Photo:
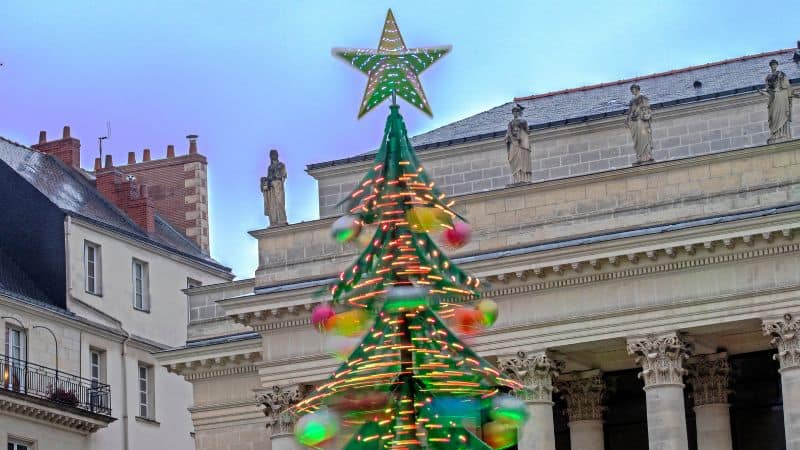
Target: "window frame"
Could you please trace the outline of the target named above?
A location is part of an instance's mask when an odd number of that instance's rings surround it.
[[[102,245],[86,240],[84,240],[84,282],[85,292],[89,294],[102,297]],[[93,252],[94,258],[92,262],[93,276],[92,275],[94,285],[92,290],[90,286],[89,264],[90,266],[89,256],[90,248]]]
[[[89,380],[101,384],[106,384],[107,377],[106,354],[106,350],[93,347],[90,347],[89,352]],[[94,375],[95,367],[97,371],[97,376]],[[95,364],[95,355],[97,355],[97,361]]]
[[[36,442],[32,440],[24,438],[17,437],[16,435],[9,434],[7,438],[6,448],[11,448],[11,450],[36,450]]]
[[[137,417],[151,421],[155,421],[155,399],[154,390],[155,385],[154,366],[141,362],[137,366],[137,383],[138,405]],[[144,378],[141,376],[144,370]],[[145,402],[141,402],[144,398]],[[144,390],[143,387],[143,381],[144,383]]]
[[[136,258],[132,258],[132,294],[133,308],[136,310],[149,313],[151,308],[149,290],[149,266],[147,262]],[[141,296],[141,303],[137,305],[137,299]],[[137,267],[140,268],[141,273],[137,276]]]

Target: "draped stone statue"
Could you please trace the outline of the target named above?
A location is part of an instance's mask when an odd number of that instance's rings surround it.
[[[792,97],[797,95],[797,93],[793,93],[788,78],[784,72],[778,70],[779,62],[773,59],[769,64],[771,71],[765,78],[766,90],[759,90],[760,93],[768,96],[768,123],[770,130],[770,136],[767,141],[768,144],[785,141],[791,139],[792,101]]]
[[[632,137],[636,158],[635,164],[640,164],[654,161],[652,153],[651,111],[648,98],[641,94],[639,85],[633,84],[630,88],[633,98],[630,102],[625,124],[630,130]]]
[[[512,109],[513,119],[509,122],[506,137],[507,155],[511,170],[513,184],[530,182],[532,173],[531,150],[527,121],[522,116],[523,106],[516,104]]]
[[[278,226],[287,224],[284,183],[287,177],[287,172],[284,163],[280,162],[278,158],[278,150],[272,149],[269,154],[271,161],[267,171],[267,177],[261,177],[261,188],[264,198],[264,214],[269,217],[270,222],[270,226]]]

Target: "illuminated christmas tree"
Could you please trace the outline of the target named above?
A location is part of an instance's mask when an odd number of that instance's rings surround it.
[[[390,96],[392,101],[381,146],[369,171],[344,202],[349,213],[334,223],[333,234],[338,241],[356,241],[363,228],[376,227],[372,238],[362,242],[365,248],[353,264],[341,273],[329,291],[333,302],[348,309],[336,315],[332,307],[320,306],[312,313],[312,323],[352,346],[339,352],[350,355],[332,377],[296,406],[295,411],[301,417],[295,429],[299,442],[310,447],[340,447],[348,450],[421,449],[487,449],[512,447],[516,442],[517,428],[524,419],[525,405],[503,393],[521,386],[500,373],[463,343],[453,330],[470,335],[495,321],[498,307],[490,300],[481,300],[477,308],[462,305],[463,296],[479,296],[480,281],[458,269],[439,248],[428,232],[441,231],[446,244],[456,248],[468,241],[469,229],[418,162],[395,98],[399,96],[429,115],[431,111],[417,75],[449,51],[449,47],[407,49],[390,10],[386,19],[378,50],[335,49],[333,53],[368,75],[369,79],[359,118]]]

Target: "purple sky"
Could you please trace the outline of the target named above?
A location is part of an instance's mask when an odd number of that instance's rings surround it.
[[[402,107],[411,133],[417,134],[521,96],[668,70],[722,59],[794,46],[799,37],[800,2],[781,2],[771,9],[762,2],[728,0],[645,2],[573,1],[566,7],[543,1],[494,2],[448,1],[245,1],[113,0],[108,2],[3,0],[0,4],[0,99],[0,135],[25,144],[34,144],[40,129],[56,137],[64,124],[72,125],[72,135],[83,140],[83,166],[89,168],[97,154],[97,137],[105,134],[105,121],[111,121],[112,135],[103,149],[113,154],[116,162],[124,162],[128,151],[151,147],[154,159],[163,157],[167,144],[175,144],[179,153],[186,152],[185,134],[198,133],[200,149],[209,159],[212,256],[232,267],[239,277],[251,277],[257,264],[256,242],[245,232],[265,226],[258,178],[265,173],[268,148],[277,147],[289,170],[287,197],[289,222],[317,219],[316,182],[303,172],[306,164],[362,153],[378,145],[386,113],[385,105],[358,121],[355,117],[367,78],[330,56],[331,46],[376,47],[387,8],[392,7],[408,46],[453,44],[453,52],[421,76],[435,116],[433,121],[409,107]]]

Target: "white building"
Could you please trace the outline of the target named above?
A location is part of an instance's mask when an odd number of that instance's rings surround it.
[[[0,326],[3,330],[0,363],[0,444],[11,450],[85,449],[106,450],[194,449],[193,427],[187,410],[192,403],[192,385],[161,368],[152,354],[185,343],[188,314],[185,287],[231,281],[231,271],[206,255],[207,239],[189,238],[179,231],[183,224],[170,224],[157,210],[158,199],[151,198],[148,189],[109,164],[91,174],[79,168],[80,144],[65,127],[63,139],[47,142],[43,135],[33,149],[0,138],[0,204],[4,205],[0,225]],[[203,183],[192,183],[205,193],[205,158],[199,155],[193,154],[149,163],[150,167],[180,164],[180,178],[165,183],[187,183],[184,171],[198,172]]]
[[[619,81],[521,98],[413,138],[421,162],[474,228],[472,242],[454,254],[454,262],[491,285],[485,294],[499,303],[500,315],[495,326],[474,338],[473,348],[527,386],[520,393],[532,411],[518,448],[525,450],[663,450],[800,449],[800,245],[800,139],[768,145],[767,99],[759,93],[773,58],[796,86],[800,73],[791,48]],[[339,212],[336,206],[370,166],[372,154],[309,165],[306,171],[319,182],[319,220],[251,231],[259,246],[259,266],[252,279],[190,289],[189,343],[157,356],[171,371],[181,374],[195,386],[192,414],[200,450],[297,449],[288,426],[268,424],[339,366],[310,325],[310,310],[324,299],[315,295],[357,256],[357,248],[332,242],[329,229]],[[533,183],[511,185],[504,138],[514,102],[524,105],[533,147]],[[624,120],[632,83],[638,83],[653,107],[652,129],[655,164],[633,165],[634,151]],[[794,101],[794,117],[800,116],[800,102]],[[800,128],[795,122],[792,135],[800,137]]]

